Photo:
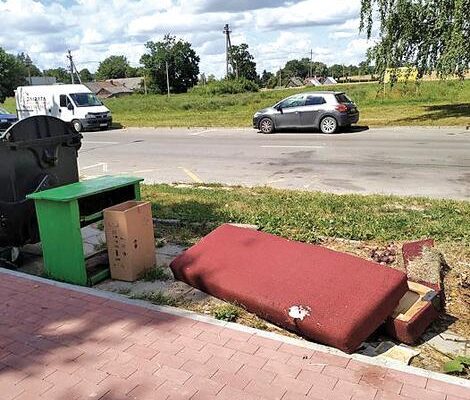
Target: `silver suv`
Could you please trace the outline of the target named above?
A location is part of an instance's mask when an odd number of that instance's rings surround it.
[[[293,95],[279,102],[271,107],[263,109],[255,113],[253,119],[253,127],[267,134],[279,129],[290,128],[311,128],[320,129],[321,132],[330,134],[336,132],[339,127],[348,127],[359,120],[359,112],[356,106],[353,102],[344,92],[322,91],[316,91]]]

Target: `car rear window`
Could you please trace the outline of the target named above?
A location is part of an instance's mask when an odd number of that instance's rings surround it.
[[[339,104],[340,103],[349,103],[353,102],[343,93],[339,93],[341,94],[336,94],[335,96]]]

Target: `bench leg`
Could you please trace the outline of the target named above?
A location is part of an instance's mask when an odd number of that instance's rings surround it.
[[[83,249],[83,244],[80,227],[80,218],[78,204],[76,200],[69,202],[53,202],[45,200],[36,200],[36,211],[38,219],[44,259],[45,273],[53,279],[86,286],[88,282]]]

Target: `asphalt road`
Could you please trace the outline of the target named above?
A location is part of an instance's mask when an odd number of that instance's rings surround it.
[[[202,182],[248,185],[266,185],[274,187],[325,191],[339,193],[375,193],[405,195],[422,195],[439,198],[470,199],[470,132],[462,128],[416,128],[406,127],[373,129],[330,135],[308,132],[287,132],[270,135],[263,135],[251,129],[168,129],[139,128],[84,133],[84,140],[79,156],[81,174],[88,177],[109,174],[124,174],[144,177],[147,183]]]

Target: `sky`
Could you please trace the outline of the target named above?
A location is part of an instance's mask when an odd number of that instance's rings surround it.
[[[276,71],[290,59],[309,57],[313,49],[313,59],[328,64],[356,64],[365,59],[366,50],[371,44],[359,31],[360,0],[143,0],[0,0],[0,47],[14,54],[22,52],[28,53],[35,64],[42,69],[67,66],[66,52],[70,48],[78,69],[87,68],[92,72],[96,71],[100,61],[110,55],[125,55],[133,66],[138,66],[146,41],[159,41],[168,33],[189,41],[201,59],[200,70],[207,75],[223,76],[225,72],[225,39],[222,29],[227,22],[232,30],[232,44],[248,43],[250,52],[254,55],[258,71]]]

